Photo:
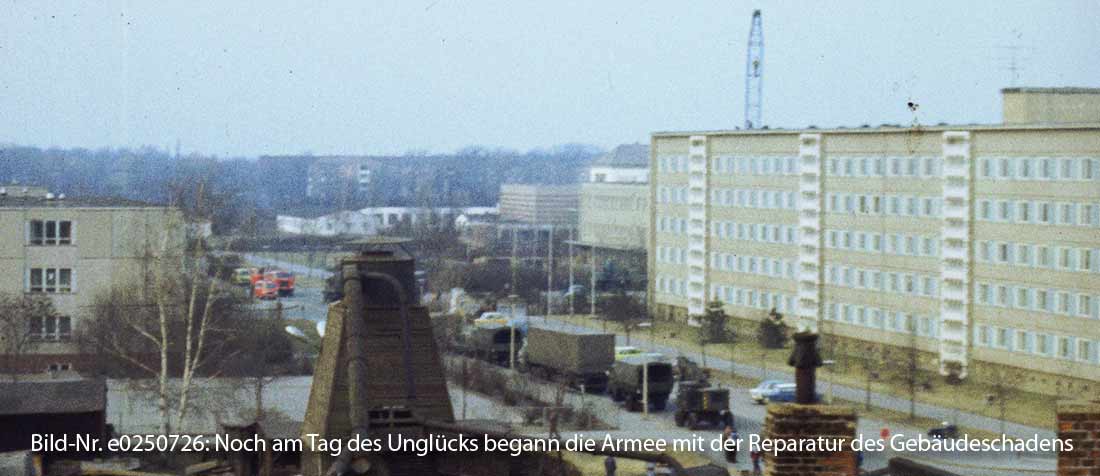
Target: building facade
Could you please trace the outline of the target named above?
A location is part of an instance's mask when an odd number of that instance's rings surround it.
[[[369,197],[375,182],[375,173],[379,166],[377,160],[364,157],[320,157],[310,164],[308,171],[307,186],[306,193],[308,197],[318,200],[335,204],[346,205],[358,204]]]
[[[703,313],[707,301],[721,301],[732,317],[759,321],[772,309],[792,318],[786,322],[853,341],[917,348],[934,359],[941,373],[965,378],[975,365],[994,364],[1043,373],[1036,386],[1100,381],[1100,124],[1049,123],[982,126],[654,133],[652,138],[651,227],[648,246],[650,306],[658,316],[687,319]]]
[[[73,339],[82,319],[97,297],[115,287],[147,286],[155,257],[182,257],[186,232],[179,210],[120,199],[72,198],[51,195],[26,197],[9,196],[0,189],[0,292],[11,294],[40,294],[48,296],[58,314],[55,318],[29,322],[32,345],[25,356],[0,356],[14,361],[14,367],[30,373],[52,370],[79,370],[78,349]]]
[[[580,197],[579,240],[583,244],[603,248],[645,250],[649,225],[649,148],[643,144],[620,145],[609,153],[595,160],[589,172],[589,181],[581,185]]]
[[[500,219],[503,221],[534,225],[576,226],[579,203],[579,187],[574,185],[501,184],[499,203]]]

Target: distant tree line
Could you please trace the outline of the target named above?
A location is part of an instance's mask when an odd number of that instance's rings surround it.
[[[311,155],[265,156],[253,158],[224,158],[194,154],[180,156],[152,147],[125,149],[42,148],[0,144],[0,185],[18,184],[43,186],[55,192],[75,196],[112,196],[164,205],[180,182],[192,182],[200,176],[211,190],[206,191],[220,203],[212,218],[215,233],[241,232],[247,234],[272,225],[275,214],[319,215],[345,209],[380,206],[450,207],[455,206],[491,206],[497,204],[501,183],[537,183],[558,184],[579,182],[589,164],[601,151],[591,146],[569,144],[524,152],[475,146],[462,149],[452,154],[429,155],[415,152],[399,156],[376,157],[381,167],[373,176],[374,185],[369,192],[350,201],[312,200],[306,197],[309,166],[318,158]]]

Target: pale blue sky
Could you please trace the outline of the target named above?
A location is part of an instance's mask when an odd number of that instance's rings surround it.
[[[420,0],[323,2],[4,1],[0,6],[0,142],[69,147],[170,146],[179,138],[184,150],[225,155],[300,153],[395,153],[413,149],[447,152],[472,143],[523,149],[578,141],[608,147],[624,142],[643,141],[655,130],[731,128],[742,124],[745,46],[752,9],[762,8],[765,40],[764,122],[772,127],[837,126],[912,122],[906,101],[919,102],[918,120],[924,124],[1000,121],[1000,88],[1011,84],[1002,44],[1023,46],[1019,86],[1100,86],[1100,1],[876,2],[637,1],[488,1]]]

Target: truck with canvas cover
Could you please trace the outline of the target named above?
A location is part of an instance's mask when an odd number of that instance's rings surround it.
[[[621,357],[615,361],[609,374],[608,390],[613,400],[624,402],[628,411],[640,411],[646,400],[643,396],[648,392],[648,404],[655,410],[659,411],[664,409],[674,384],[672,365],[648,354],[639,354]]]
[[[574,332],[531,327],[529,330],[522,355],[524,365],[532,372],[541,377],[558,380],[593,393],[602,393],[607,389],[608,373],[614,361],[614,334]]]

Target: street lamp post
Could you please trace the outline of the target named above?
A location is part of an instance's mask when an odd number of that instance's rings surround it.
[[[835,379],[835,369],[834,371],[835,360],[823,360],[822,365],[828,367],[829,371],[828,402],[832,404],[833,398],[833,382]]]

